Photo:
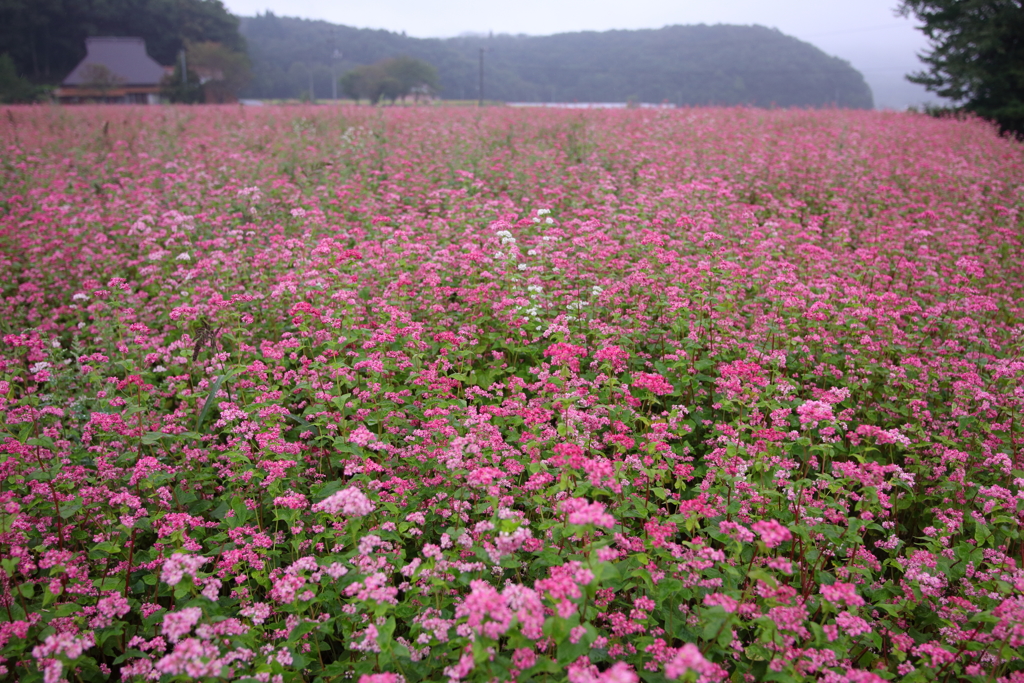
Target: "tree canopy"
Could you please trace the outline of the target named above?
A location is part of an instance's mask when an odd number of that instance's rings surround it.
[[[912,14],[923,23],[921,29],[930,40],[931,50],[920,57],[928,69],[908,76],[909,80],[925,85],[930,91],[958,102],[967,110],[996,121],[1002,129],[1024,136],[1024,4],[1019,0],[903,0],[899,11],[904,15]]]
[[[0,104],[34,102],[39,94],[39,89],[26,79],[18,75],[14,62],[8,54],[1,54],[0,59]]]
[[[148,54],[163,66],[173,64],[177,54],[186,41],[199,42],[214,41],[236,52],[245,52],[245,42],[238,30],[239,19],[227,12],[221,0],[0,0],[0,43],[10,55],[18,73],[37,83],[59,83],[85,56],[85,38],[92,36],[136,36],[145,39]]]
[[[485,48],[485,89],[487,98],[508,101],[623,101],[630,99],[691,105],[696,104],[873,107],[873,96],[862,75],[847,63],[780,31],[756,26],[673,26],[652,30],[567,33],[544,37],[501,35],[421,40],[382,30],[358,29],[324,22],[282,17],[270,13],[242,18],[241,31],[249,43],[254,75],[247,97],[291,98],[308,89],[311,77],[318,95],[331,92],[331,79],[338,73],[405,54],[436,66],[440,95],[452,99],[477,99],[479,92],[479,49]]]
[[[382,99],[394,100],[414,93],[417,97],[421,94],[428,95],[437,90],[438,78],[437,70],[431,65],[421,60],[406,56],[400,56],[369,65],[360,66],[345,73],[340,80],[343,91],[347,96],[357,100],[367,98],[374,105]]]
[[[186,54],[187,64],[197,72],[203,85],[206,103],[221,103],[234,101],[241,89],[250,82],[251,74],[249,60],[244,53],[237,52],[217,42],[207,41],[198,43],[187,42]]]

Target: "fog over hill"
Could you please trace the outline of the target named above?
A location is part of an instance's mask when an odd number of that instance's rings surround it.
[[[242,18],[241,28],[253,62],[254,78],[245,96],[261,98],[298,97],[312,85],[316,98],[332,96],[332,78],[353,67],[404,54],[428,61],[439,70],[442,97],[449,99],[477,99],[480,49],[484,49],[486,98],[495,100],[548,102],[553,101],[605,102],[617,101],[666,102],[684,105],[831,106],[872,108],[873,96],[862,75],[847,62],[828,55],[811,44],[761,26],[712,25],[670,26],[660,29],[565,33],[548,36],[468,35],[444,39],[415,38],[384,30],[360,29],[326,22],[278,16],[270,13]]]

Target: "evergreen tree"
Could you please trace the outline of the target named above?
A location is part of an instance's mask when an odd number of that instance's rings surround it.
[[[921,57],[928,70],[907,76],[913,82],[923,84],[932,92],[960,103],[964,109],[997,122],[1003,130],[1024,136],[1024,3],[1020,0],[902,0],[899,10],[904,16],[912,14],[923,23],[922,30],[931,42],[931,50]]]
[[[39,89],[26,79],[18,75],[14,62],[7,53],[0,55],[0,104],[35,102],[39,95]]]

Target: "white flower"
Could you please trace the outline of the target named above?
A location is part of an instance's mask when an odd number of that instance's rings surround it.
[[[61,344],[59,340],[55,338],[51,341],[51,344],[52,348],[61,348]]]
[[[542,286],[538,285],[530,285],[526,287],[529,292],[540,294],[543,290]]]
[[[78,329],[83,329],[86,325],[86,323],[84,322],[79,322],[77,326]]]
[[[530,249],[527,253],[528,256],[536,256],[538,252],[534,249]]]
[[[80,292],[73,295],[72,299],[78,301],[84,301],[89,299],[89,295]]]
[[[493,259],[500,260],[505,258],[505,257],[504,253],[499,251],[493,255]]]
[[[512,234],[510,231],[506,230],[500,230],[495,234],[500,238],[512,238]]]
[[[598,296],[604,292],[603,288],[599,286],[595,285],[591,287],[591,292],[593,296]]]
[[[509,236],[507,237],[503,237],[501,241],[502,245],[504,246],[508,244],[515,244],[517,240],[513,237]]]
[[[175,260],[184,261],[191,261],[190,256],[188,252],[183,252],[177,256]]]
[[[31,368],[31,373],[35,374],[50,367],[50,363],[43,361],[34,364]]]
[[[187,298],[189,296],[189,292],[185,291],[181,291],[180,294],[180,296]]]
[[[554,224],[554,222],[553,218],[549,217],[545,219],[545,223],[551,225],[549,224]]]
[[[153,368],[153,372],[160,373],[167,371],[165,367],[161,365],[158,365]]]
[[[538,209],[537,212],[537,216],[543,216],[551,213],[550,209]]]
[[[521,263],[517,265],[518,270],[520,271],[524,271],[529,267],[525,264]]]

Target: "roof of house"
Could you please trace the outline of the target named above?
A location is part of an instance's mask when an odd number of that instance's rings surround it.
[[[98,66],[106,67],[122,85],[158,85],[165,73],[165,69],[147,54],[144,39],[135,37],[92,37],[86,39],[87,55],[63,81],[63,85],[74,86],[85,85],[96,78],[92,71]]]

